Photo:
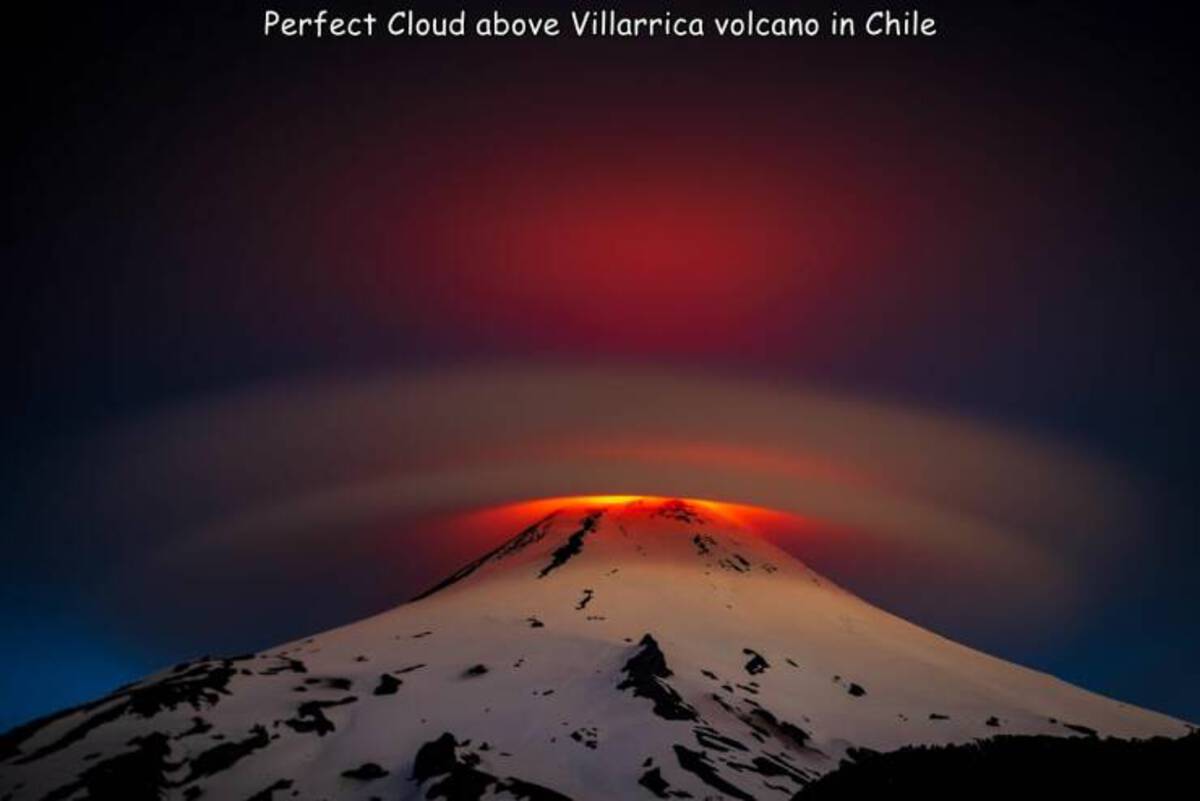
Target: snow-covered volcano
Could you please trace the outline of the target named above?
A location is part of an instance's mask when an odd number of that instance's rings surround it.
[[[636,500],[565,505],[410,603],[357,623],[249,656],[189,661],[120,690],[109,697],[21,727],[0,739],[0,798],[360,799],[473,798],[575,799],[666,798],[790,799],[813,779],[836,768],[851,747],[887,751],[909,744],[965,742],[998,734],[1109,735],[1132,738],[1188,733],[1184,722],[1120,703],[956,644],[875,608],[831,583],[708,504]]]

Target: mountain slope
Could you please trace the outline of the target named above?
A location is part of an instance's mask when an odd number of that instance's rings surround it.
[[[1187,734],[1188,724],[1110,700],[953,643],[871,606],[827,581],[723,514],[719,507],[675,501],[640,501],[566,505],[408,604],[360,622],[252,656],[184,663],[88,705],[21,727],[0,739],[0,798],[208,798],[683,798],[786,799],[838,765],[853,748],[888,752],[907,745],[960,743],[1001,734],[1143,737]]]

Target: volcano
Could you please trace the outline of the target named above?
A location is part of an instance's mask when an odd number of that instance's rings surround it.
[[[0,738],[0,799],[252,799],[551,799],[668,798],[791,799],[843,765],[906,747],[976,743],[1014,735],[1061,740],[1181,738],[1192,726],[1163,715],[1132,707],[960,645],[875,608],[758,536],[720,505],[654,498],[565,502],[497,548],[397,608],[347,626],[250,655],[185,662],[90,703],[26,724]]]

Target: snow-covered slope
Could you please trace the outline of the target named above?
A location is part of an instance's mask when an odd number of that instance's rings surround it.
[[[86,706],[23,727],[0,739],[0,798],[363,799],[452,798],[790,798],[813,778],[834,769],[850,747],[890,750],[907,744],[961,742],[1003,733],[1138,737],[1186,734],[1188,724],[1107,699],[948,641],[858,600],[708,505],[644,500],[564,506],[412,603],[363,621],[251,656],[186,662]]]

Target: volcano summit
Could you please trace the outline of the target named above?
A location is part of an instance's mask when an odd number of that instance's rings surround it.
[[[186,662],[88,704],[24,725],[0,738],[0,799],[249,799],[555,799],[684,798],[783,799],[802,797],[842,765],[909,746],[963,744],[1021,734],[1036,743],[1186,736],[1189,724],[1111,700],[954,643],[868,605],[740,525],[718,505],[649,499],[568,502],[412,601],[373,618],[251,655]]]

